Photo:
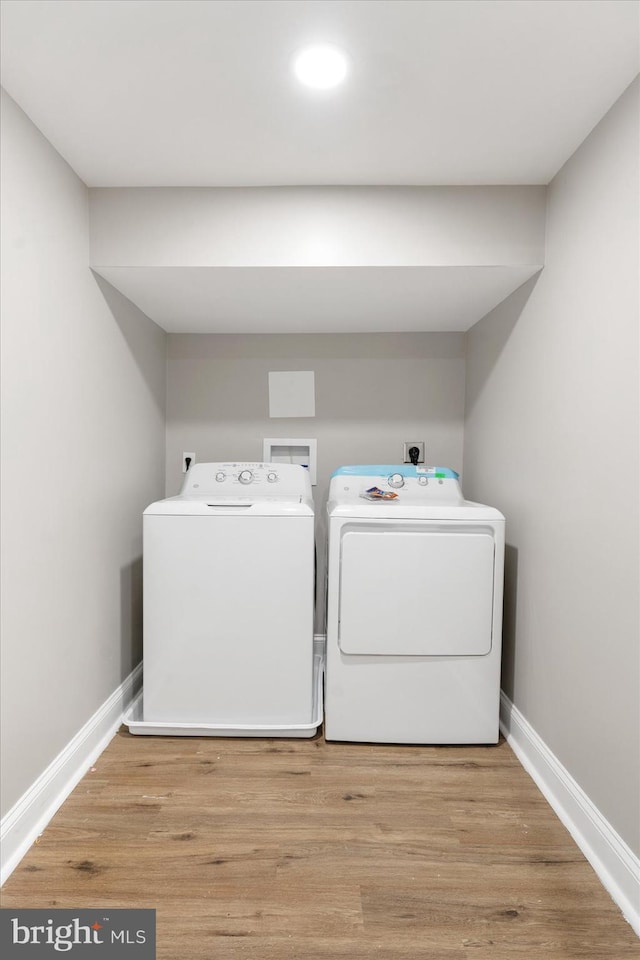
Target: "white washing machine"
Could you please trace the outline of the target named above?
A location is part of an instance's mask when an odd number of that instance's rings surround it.
[[[325,696],[325,737],[330,740],[437,744],[442,743],[492,743],[498,741],[505,519],[497,509],[464,500],[456,473],[448,469],[407,465],[343,466],[332,475],[328,505],[328,591]]]
[[[142,699],[127,720],[131,732],[143,734],[246,736],[313,736],[322,719],[321,681],[322,665],[313,647],[315,559],[313,502],[308,471],[298,465],[258,463],[199,463],[191,467],[179,495],[151,504],[144,513],[144,674]]]

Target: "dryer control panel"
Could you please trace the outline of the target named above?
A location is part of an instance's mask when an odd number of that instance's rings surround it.
[[[218,462],[214,463],[197,463],[192,466],[185,477],[179,496],[193,496],[198,497],[213,496],[217,498],[245,496],[250,496],[254,499],[274,498],[306,499],[311,497],[311,488],[308,470],[299,465],[291,464],[256,462]]]
[[[344,503],[361,499],[418,505],[437,504],[461,504],[464,500],[457,473],[450,468],[391,464],[386,464],[342,466],[332,474],[329,499]]]

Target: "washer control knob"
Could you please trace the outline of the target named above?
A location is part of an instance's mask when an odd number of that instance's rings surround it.
[[[401,488],[404,484],[404,478],[402,474],[398,473],[393,473],[388,479],[389,486],[396,488]]]
[[[271,471],[267,474],[267,478],[268,482],[272,482],[272,483],[277,481],[278,477],[277,473]]]
[[[427,486],[428,484],[428,478],[425,476],[419,476],[418,479],[418,484],[423,486]]]
[[[215,475],[215,480],[218,482],[223,482],[226,478],[226,474],[222,471],[218,471]]]
[[[253,480],[253,474],[251,470],[246,469],[241,471],[238,475],[238,478],[241,484],[250,484]]]

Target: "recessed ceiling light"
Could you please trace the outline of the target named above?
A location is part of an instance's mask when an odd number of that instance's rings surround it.
[[[294,72],[301,83],[316,89],[329,89],[338,85],[345,79],[347,72],[347,59],[342,51],[332,45],[318,45],[303,49],[295,58],[293,65]]]

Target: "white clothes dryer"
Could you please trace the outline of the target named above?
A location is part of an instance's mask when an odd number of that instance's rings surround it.
[[[445,468],[404,465],[341,466],[332,476],[328,504],[328,563],[327,638],[325,693],[325,736],[330,740],[410,743],[492,743],[498,740],[505,521],[502,513],[492,507],[464,500],[457,473]]]
[[[202,463],[191,466],[179,495],[151,504],[143,515],[144,569],[143,696],[128,721],[131,732],[145,734],[240,736],[313,736],[322,719],[321,679],[322,665],[313,648],[315,559],[313,502],[308,472],[300,465],[259,463]]]

